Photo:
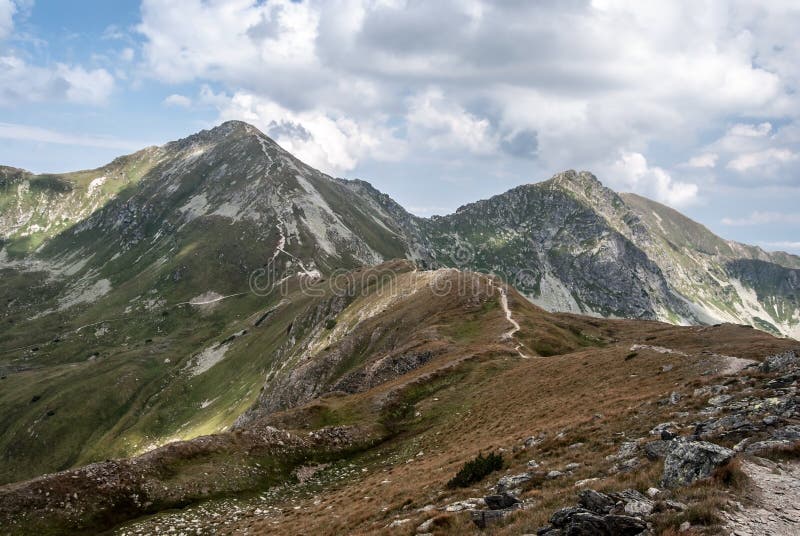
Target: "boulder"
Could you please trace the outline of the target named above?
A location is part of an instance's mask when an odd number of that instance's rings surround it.
[[[613,499],[623,504],[624,513],[630,516],[645,517],[650,515],[654,511],[655,503],[644,495],[637,491],[632,489],[627,489],[610,495]]]
[[[579,492],[579,506],[593,513],[602,515],[607,514],[615,507],[615,501],[610,496],[600,492],[590,489]]]
[[[662,478],[662,484],[666,487],[673,487],[691,484],[696,481],[710,476],[715,469],[728,463],[736,455],[733,450],[712,443],[701,441],[694,442],[682,442],[670,451],[665,460]]]
[[[633,536],[643,533],[647,528],[647,523],[644,521],[636,517],[621,515],[609,515],[604,517],[604,520],[611,534],[615,536]]]
[[[565,531],[567,536],[614,536],[614,533],[611,532],[604,517],[588,512],[581,512],[574,515],[571,519]]]
[[[509,490],[518,488],[523,484],[533,479],[533,474],[529,472],[521,473],[521,474],[505,476],[499,479],[495,488],[497,493],[502,493]]]
[[[498,510],[510,508],[522,502],[516,497],[506,492],[494,495],[489,495],[483,498],[487,507],[492,510]]]
[[[671,440],[670,441],[664,440],[657,440],[652,442],[651,442],[644,445],[643,449],[648,459],[652,461],[665,458],[673,448],[679,444],[679,441]]]
[[[610,470],[611,473],[614,474],[621,472],[625,473],[630,472],[636,469],[640,466],[641,462],[639,458],[631,458],[616,463]]]
[[[552,526],[558,528],[562,528],[566,526],[577,513],[591,513],[587,509],[576,507],[566,507],[560,509],[553,513],[549,521]]]
[[[638,443],[634,441],[628,441],[622,443],[619,448],[616,454],[609,455],[606,459],[611,460],[615,460],[628,459],[635,456],[637,452],[638,448]]]
[[[787,371],[791,368],[800,366],[800,358],[794,349],[783,353],[770,356],[763,361],[759,367],[759,370],[763,372],[782,372]]]

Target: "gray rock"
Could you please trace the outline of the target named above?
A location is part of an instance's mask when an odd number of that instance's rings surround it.
[[[615,506],[615,500],[608,495],[591,489],[580,491],[579,496],[579,506],[596,514],[604,515],[609,513]]]
[[[772,433],[772,437],[779,440],[788,440],[792,441],[796,440],[800,440],[800,425],[790,425],[777,430]]]
[[[537,436],[531,436],[524,440],[523,445],[526,448],[530,448],[542,443],[545,438],[545,434],[542,433]]]
[[[549,521],[552,526],[558,528],[563,528],[569,523],[576,514],[581,513],[592,513],[585,509],[577,507],[566,507],[561,509],[560,509],[553,513]]]
[[[783,353],[770,356],[763,361],[759,367],[759,370],[763,372],[781,372],[789,370],[791,368],[800,366],[800,358],[794,350],[791,350]]]
[[[595,514],[588,512],[582,512],[574,514],[566,528],[565,532],[567,536],[612,536],[613,534],[610,530],[607,523],[604,518]]]
[[[714,396],[708,400],[708,404],[715,406],[723,406],[728,402],[733,399],[733,396],[724,394],[720,395]]]
[[[647,523],[639,518],[629,516],[617,515],[607,515],[604,519],[611,534],[615,536],[633,536],[643,533],[647,528]]]
[[[654,502],[636,490],[630,489],[611,494],[612,498],[623,503],[623,507],[625,514],[632,516],[645,517],[650,515],[653,511],[655,506]]]
[[[786,388],[794,384],[800,378],[800,374],[792,373],[776,378],[767,382],[767,387],[774,389]]]
[[[669,430],[673,429],[677,427],[676,423],[672,422],[667,422],[659,424],[650,431],[650,435],[656,436],[660,436],[664,430]]]
[[[570,472],[575,470],[581,467],[582,464],[572,462],[574,463],[567,464],[564,469],[565,471]]]
[[[791,448],[797,444],[797,441],[787,440],[767,440],[753,443],[749,445],[745,448],[745,453],[751,455],[760,456],[774,450]]]
[[[693,395],[695,397],[702,397],[710,395],[717,395],[728,391],[730,389],[724,385],[714,385],[712,386],[705,386],[694,390]]]
[[[637,452],[638,448],[638,443],[634,441],[628,441],[621,444],[617,453],[610,455],[605,459],[612,460],[616,460],[627,459],[635,456]]]
[[[546,478],[551,479],[555,479],[560,477],[564,475],[564,473],[560,471],[556,470],[551,470],[551,471],[547,473]]]
[[[519,499],[510,493],[504,492],[499,494],[485,496],[484,501],[487,507],[492,510],[500,510],[510,508],[517,504],[522,503]]]
[[[708,477],[716,468],[728,463],[735,455],[734,451],[709,442],[699,441],[695,442],[682,442],[670,451],[665,460],[662,478],[662,484],[666,487],[672,487],[688,485],[698,480]]]
[[[523,484],[531,480],[533,476],[532,473],[527,472],[515,475],[507,476],[500,478],[495,488],[497,493],[502,493],[509,490],[518,488]]]
[[[671,510],[676,511],[684,511],[688,509],[688,505],[684,503],[678,501],[670,500],[666,500],[659,502],[657,506],[661,509]]]
[[[620,472],[625,473],[633,471],[638,468],[641,464],[641,460],[638,458],[633,458],[625,460],[616,463],[610,470],[613,475]]]
[[[648,443],[643,446],[643,449],[648,459],[653,461],[665,458],[670,451],[681,442],[674,440],[669,441],[661,440],[657,440],[652,442]]]

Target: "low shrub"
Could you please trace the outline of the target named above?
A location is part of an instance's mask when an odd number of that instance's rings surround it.
[[[477,457],[465,463],[455,476],[446,484],[448,488],[466,487],[480,481],[489,474],[502,468],[503,466],[503,460],[502,455],[494,453],[489,453],[485,458],[480,452]]]

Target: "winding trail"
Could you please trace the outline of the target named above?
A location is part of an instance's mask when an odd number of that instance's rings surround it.
[[[515,334],[520,331],[521,328],[518,322],[513,318],[512,313],[508,304],[508,298],[506,286],[499,286],[500,298],[500,303],[508,322],[512,325],[512,329],[505,333],[502,338],[506,339],[513,340]],[[525,359],[529,359],[533,357],[522,352],[521,348],[524,346],[519,342],[514,348],[521,358]]]

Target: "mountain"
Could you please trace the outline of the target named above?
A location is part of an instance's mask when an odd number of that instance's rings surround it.
[[[633,194],[618,194],[605,187],[589,172],[566,171],[538,184],[524,185],[490,199],[460,207],[454,214],[425,221],[426,238],[433,243],[432,256],[442,263],[501,274],[531,299],[546,309],[611,317],[656,319],[677,324],[708,324],[727,322],[747,324],[777,335],[800,337],[800,258],[784,253],[768,253],[756,247],[723,240],[698,223],[665,206]]]
[[[800,317],[797,288],[800,258],[724,241],[671,209],[642,198],[605,189],[590,173],[566,172],[463,207],[451,215],[426,219],[415,216],[365,182],[331,178],[300,162],[252,126],[235,120],[160,147],[150,147],[94,170],[65,174],[34,175],[14,168],[0,168],[0,295],[5,306],[0,314],[0,370],[4,387],[0,392],[0,481],[7,482],[112,456],[130,456],[169,441],[216,431],[321,395],[384,379],[382,368],[349,377],[356,350],[408,346],[408,353],[384,365],[393,371],[419,366],[434,349],[411,350],[422,324],[405,334],[345,333],[333,327],[330,354],[320,365],[308,355],[318,355],[325,326],[351,303],[342,297],[323,299],[308,289],[320,281],[392,259],[409,259],[418,270],[448,268],[495,274],[545,309],[611,317],[662,320],[678,324],[730,322],[751,324],[776,334],[797,336]],[[527,352],[541,356],[563,351],[562,344],[541,338],[527,344]]]

